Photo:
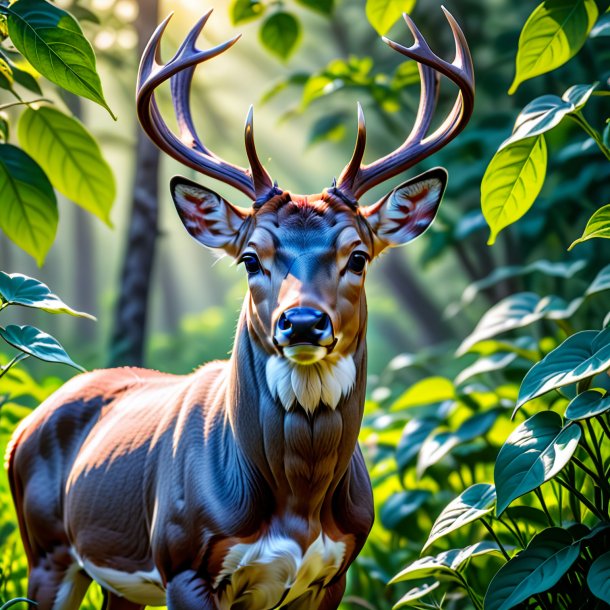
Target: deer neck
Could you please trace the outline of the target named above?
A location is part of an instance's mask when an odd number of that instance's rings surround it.
[[[302,513],[303,517],[311,519],[313,513],[320,511],[324,502],[346,472],[355,449],[363,413],[366,379],[366,346],[363,332],[349,363],[341,363],[337,374],[343,376],[340,395],[335,402],[336,388],[320,393],[320,401],[316,406],[309,402],[307,409],[297,400],[298,390],[294,391],[295,400],[283,400],[274,381],[269,379],[269,374],[287,374],[283,367],[278,365],[251,335],[246,314],[242,312],[238,326],[234,348],[230,363],[226,405],[228,418],[237,444],[250,468],[255,467],[274,491],[277,504],[292,513]],[[327,366],[317,371],[319,375],[333,374],[333,368]],[[332,405],[325,404],[324,399],[333,396]]]

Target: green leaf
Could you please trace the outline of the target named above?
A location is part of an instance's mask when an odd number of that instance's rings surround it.
[[[332,15],[334,7],[334,0],[296,0],[298,4],[306,7],[324,15],[328,16]]]
[[[66,364],[84,372],[85,369],[73,362],[59,342],[52,336],[32,326],[9,325],[5,327],[0,327],[0,337],[17,349],[25,353],[44,361]]]
[[[0,88],[8,90],[12,90],[14,79],[12,70],[10,66],[6,60],[0,57]]]
[[[602,268],[598,273],[585,292],[585,296],[590,296],[606,290],[610,289],[610,264]]]
[[[589,36],[592,38],[601,37],[606,37],[610,36],[610,13],[606,12],[599,19],[595,25],[592,29]]]
[[[515,429],[501,448],[497,458],[494,470],[494,478],[497,496],[496,514],[500,515],[515,499],[535,489],[552,478],[568,463],[578,444],[581,434],[581,428],[575,424],[569,424],[562,428],[562,418],[556,413],[549,411],[542,411],[525,421]]]
[[[419,585],[411,589],[393,606],[393,610],[397,610],[410,602],[418,600],[427,595],[439,587],[441,583],[437,581],[430,583],[426,583],[422,585]]]
[[[369,22],[373,27],[381,36],[385,35],[404,13],[410,13],[413,9],[415,5],[415,0],[366,0],[366,15]]]
[[[537,98],[525,106],[517,118],[515,124],[512,135],[500,145],[500,150],[518,141],[545,133],[560,123],[564,116],[574,111],[575,107],[571,102],[562,99],[554,95],[544,95]]]
[[[50,178],[55,188],[67,197],[111,226],[109,214],[116,195],[116,189],[114,177],[110,167],[103,157],[99,146],[94,138],[79,121],[52,107],[43,106],[36,109],[29,107],[21,115],[18,125],[18,135],[21,147],[37,161]]]
[[[501,149],[495,154],[485,172],[481,186],[481,202],[483,214],[491,230],[488,246],[493,244],[499,232],[523,216],[529,209],[538,195],[543,185],[546,173],[547,155],[546,143],[543,134],[538,136],[521,140]]]
[[[95,318],[89,314],[77,311],[65,304],[58,296],[51,292],[47,285],[35,279],[19,273],[10,274],[0,271],[0,298],[6,303],[10,305],[19,305],[32,308],[40,309],[50,313],[64,313],[74,316],[83,317],[95,320]]]
[[[515,412],[525,403],[551,390],[566,386],[591,377],[610,368],[610,329],[606,329],[599,332],[591,330],[578,332],[568,338],[541,361],[532,367],[525,377],[520,388]]]
[[[515,78],[509,90],[509,94],[514,93],[522,82],[550,71],[564,64],[576,54],[583,45],[598,16],[598,10],[594,0],[544,0],[531,14],[521,32],[516,60],[516,73]]]
[[[527,600],[533,595],[546,591],[555,585],[577,559],[580,551],[580,545],[572,543],[572,538],[568,532],[560,528],[553,527],[545,530],[534,537],[526,549],[514,557],[499,570],[490,583],[484,599],[484,610],[508,610]]]
[[[257,0],[233,0],[230,9],[230,13],[232,24],[235,25],[253,20],[254,19],[261,17],[265,10],[265,5],[261,2]]]
[[[496,554],[500,553],[498,546],[491,542],[486,541],[476,543],[462,549],[453,549],[442,552],[435,556],[424,557],[413,562],[390,580],[389,585],[398,582],[409,581],[432,577],[440,580],[460,582],[457,571],[465,562],[473,557],[492,553]]]
[[[386,529],[391,530],[398,528],[405,519],[413,514],[430,498],[431,492],[427,490],[417,489],[400,492],[394,494],[388,498],[381,508],[379,515],[381,522]]]
[[[610,204],[609,204],[597,209],[588,221],[582,236],[571,244],[567,250],[570,250],[579,243],[595,238],[601,238],[610,239]]]
[[[565,413],[565,417],[571,420],[578,420],[587,419],[604,413],[610,410],[610,396],[604,390],[594,389],[590,389],[577,395],[569,404]]]
[[[15,82],[35,93],[42,95],[42,92],[35,76],[32,72],[34,70],[24,61],[16,63],[6,54],[0,50],[0,58],[7,62],[12,71],[13,77]]]
[[[315,122],[310,131],[308,144],[313,145],[325,141],[339,141],[343,139],[346,131],[345,123],[346,119],[346,115],[342,112],[325,115]]]
[[[295,49],[301,36],[301,27],[299,21],[292,14],[281,11],[273,14],[264,21],[260,30],[259,35],[262,45],[273,54],[284,60],[286,60]]]
[[[472,485],[445,507],[434,523],[429,536],[422,549],[422,553],[435,541],[457,530],[463,526],[479,519],[493,510],[493,505],[496,498],[495,487],[490,484],[483,483]]]
[[[562,99],[572,104],[573,104],[575,111],[581,110],[586,104],[592,94],[599,84],[598,82],[591,84],[585,84],[575,85],[566,90],[562,96]]]
[[[410,386],[390,407],[390,411],[397,411],[417,406],[425,405],[455,398],[455,390],[453,384],[449,379],[442,377],[428,377]]]
[[[472,364],[461,371],[455,380],[455,385],[460,385],[474,376],[486,373],[505,369],[519,357],[515,352],[509,352],[507,353],[495,353],[479,359]]]
[[[58,221],[57,203],[53,189],[45,174],[35,161],[20,149],[9,144],[0,144],[0,199],[2,203],[0,210],[0,229],[16,244],[36,259],[37,263],[41,266],[54,240]]]
[[[425,418],[419,419],[415,418],[410,420],[405,426],[396,449],[396,460],[400,470],[404,470],[417,456],[421,447],[426,439],[439,424],[438,420],[431,418]]]
[[[587,576],[587,583],[592,593],[598,598],[610,604],[610,551],[601,555],[592,563]]]
[[[34,68],[49,80],[70,92],[94,101],[102,106],[115,118],[104,98],[100,80],[96,70],[96,61],[92,47],[84,36],[77,21],[67,12],[45,0],[18,0],[9,6],[0,8],[0,12],[8,14],[9,33],[13,43]]]

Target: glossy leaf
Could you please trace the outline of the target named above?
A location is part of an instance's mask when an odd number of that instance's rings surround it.
[[[400,526],[402,521],[410,516],[422,507],[422,505],[431,497],[431,492],[427,490],[415,489],[393,494],[383,505],[379,514],[381,522],[386,529],[390,530],[394,530]]]
[[[17,349],[25,353],[44,361],[66,364],[84,372],[82,367],[73,362],[59,342],[52,336],[32,326],[9,325],[5,327],[0,327],[0,337]]]
[[[579,110],[583,108],[597,87],[599,83],[597,82],[591,84],[585,84],[575,85],[566,90],[562,96],[562,99],[573,104],[575,110]]]
[[[299,41],[301,34],[301,27],[299,22],[296,17],[289,13],[283,11],[279,11],[270,16],[264,21],[259,33],[260,40],[263,46],[272,53],[281,59],[286,60],[295,49]]]
[[[0,10],[8,14],[8,24],[11,41],[36,70],[49,80],[70,92],[94,101],[102,106],[115,118],[105,101],[100,80],[96,70],[96,61],[92,47],[84,36],[78,23],[69,13],[45,0],[18,0],[11,5]]]
[[[601,16],[592,29],[589,36],[592,38],[603,37],[610,37],[610,13],[606,12]]]
[[[417,600],[429,594],[439,587],[441,583],[437,581],[436,582],[426,583],[422,585],[419,585],[411,589],[393,606],[393,610],[397,610],[409,603]]]
[[[405,426],[396,449],[396,460],[400,470],[404,470],[417,456],[425,440],[438,425],[438,420],[430,418],[419,419],[415,418],[409,421]]]
[[[96,140],[79,121],[52,107],[43,106],[36,109],[30,107],[24,110],[20,117],[18,128],[19,141],[24,150],[38,163],[50,178],[55,188],[71,200],[98,217],[110,226],[109,214],[116,195],[116,188],[113,173],[103,156]]]
[[[496,353],[479,359],[472,364],[461,371],[455,380],[455,385],[460,385],[475,376],[491,372],[505,369],[518,358],[518,354],[509,352],[507,353]]]
[[[545,0],[532,12],[521,31],[516,61],[516,73],[515,78],[509,90],[509,94],[514,93],[523,81],[548,72],[564,64],[578,52],[583,45],[598,16],[598,10],[594,0]]]
[[[258,0],[233,0],[230,7],[230,13],[232,24],[235,25],[253,20],[260,17],[263,14],[266,7],[263,3]]]
[[[0,199],[2,203],[0,210],[0,228],[12,241],[29,254],[41,265],[54,240],[58,221],[57,203],[53,189],[42,169],[33,159],[20,149],[9,144],[0,144]]]
[[[568,250],[571,250],[575,245],[594,238],[601,238],[610,239],[610,203],[600,208],[592,215],[588,221],[582,236],[576,240],[569,246]]]
[[[609,604],[610,604],[610,551],[601,555],[592,563],[587,576],[587,583],[592,593],[598,598]]]
[[[555,95],[544,95],[534,100],[524,107],[516,120],[512,135],[501,144],[500,150],[518,141],[545,133],[560,123],[565,116],[574,110],[574,105],[568,101],[566,101]]]
[[[491,230],[488,245],[493,244],[499,232],[522,217],[529,209],[538,195],[543,185],[546,173],[547,155],[546,143],[542,134],[515,142],[498,151],[492,159],[484,175],[481,187],[481,202],[483,214]]]
[[[610,265],[605,265],[598,273],[585,292],[585,295],[588,296],[610,289]]]
[[[508,610],[527,600],[533,595],[547,590],[555,585],[577,559],[580,551],[580,546],[573,543],[572,538],[566,530],[553,527],[545,530],[534,537],[526,549],[514,557],[498,571],[490,583],[484,599],[484,610]]]
[[[58,296],[51,292],[47,285],[35,279],[22,274],[16,273],[10,274],[0,271],[0,298],[6,303],[13,305],[18,305],[43,310],[50,313],[63,313],[75,316],[88,318],[94,320],[95,318],[89,314],[77,311],[65,304]]]
[[[547,392],[591,377],[610,368],[610,328],[599,332],[590,330],[578,332],[568,338],[532,368],[526,375],[521,385],[515,411],[528,401]]]
[[[542,411],[525,421],[514,430],[500,450],[495,464],[494,475],[497,497],[496,514],[500,515],[515,499],[535,489],[555,476],[567,463],[574,453],[581,435],[581,428],[575,424],[569,424],[562,428],[562,418],[556,413],[549,411]]]
[[[587,419],[604,413],[610,410],[610,396],[604,390],[590,389],[577,395],[569,404],[565,413],[565,417],[571,420],[578,420]]]
[[[415,0],[366,0],[366,15],[369,22],[378,33],[381,36],[385,35],[404,13],[410,13],[413,9],[415,5]]]
[[[433,542],[484,516],[493,510],[493,505],[496,498],[495,487],[490,484],[482,483],[473,485],[467,489],[445,507],[434,523],[427,541],[422,548],[423,553]]]

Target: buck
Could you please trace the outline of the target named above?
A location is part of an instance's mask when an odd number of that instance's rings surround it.
[[[93,579],[106,590],[108,610],[134,610],[166,603],[170,610],[313,610],[337,609],[344,591],[346,571],[360,551],[374,522],[371,486],[357,439],[364,409],[367,311],[363,282],[370,262],[386,248],[406,243],[421,234],[433,221],[446,185],[446,171],[438,167],[405,182],[372,206],[359,206],[358,201],[370,188],[395,176],[444,146],[464,128],[472,112],[474,95],[473,69],[467,43],[454,18],[445,10],[457,47],[452,64],[435,55],[408,16],[404,16],[416,41],[410,48],[384,39],[394,50],[417,61],[421,80],[420,108],[409,136],[397,150],[370,164],[362,164],[366,134],[362,109],[358,108],[358,135],[353,156],[334,184],[317,195],[301,196],[280,189],[260,163],[254,146],[252,110],[246,119],[245,142],[249,170],[223,161],[205,146],[195,132],[188,100],[195,66],[231,48],[237,37],[209,50],[198,50],[194,44],[210,13],[196,24],[172,60],[162,65],[158,48],[169,17],[155,31],[141,61],[136,106],[142,127],[162,150],[198,172],[237,188],[253,203],[251,209],[238,208],[212,191],[178,176],[172,180],[171,191],[179,216],[190,235],[205,246],[223,251],[244,264],[249,283],[230,360],[212,362],[183,377],[137,368],[101,370],[76,376],[36,409],[15,432],[8,454],[10,482],[29,565],[28,596],[39,603],[39,610],[76,610]],[[451,111],[439,127],[429,135],[441,74],[460,88]],[[178,136],[167,127],[155,100],[155,88],[169,80],[178,123]]]

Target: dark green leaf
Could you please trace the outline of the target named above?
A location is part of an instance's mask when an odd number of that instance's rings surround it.
[[[427,499],[431,496],[431,492],[427,490],[415,490],[399,492],[392,495],[383,505],[380,512],[380,518],[383,525],[386,529],[393,530],[398,528],[403,520],[410,516],[422,506]]]
[[[492,511],[496,496],[494,486],[486,483],[472,485],[445,507],[434,523],[427,541],[422,548],[422,552],[435,541],[443,537],[467,524],[477,520]]]
[[[587,583],[592,593],[598,598],[610,604],[610,551],[600,556],[594,561],[589,570],[587,577]]]
[[[104,98],[99,77],[96,71],[95,55],[91,46],[83,34],[77,21],[67,12],[45,0],[18,0],[8,7],[3,7],[0,11],[8,14],[9,34],[14,45],[32,65],[35,69],[52,82],[73,93],[94,101],[104,107],[114,117]]]
[[[12,71],[14,81],[25,88],[41,96],[42,92],[35,76],[29,71],[23,68],[23,62],[20,64],[16,63],[5,53],[0,50],[0,58],[4,59],[9,65]]]
[[[65,313],[70,315],[88,318],[94,320],[95,318],[89,314],[77,311],[71,308],[62,301],[58,296],[51,292],[47,285],[35,279],[19,273],[10,274],[0,271],[0,297],[5,303],[40,309],[50,313]]]
[[[265,10],[265,5],[261,2],[257,0],[234,0],[231,4],[230,11],[231,18],[233,25],[250,21],[257,18],[261,17]]]
[[[576,396],[569,404],[566,410],[565,417],[571,420],[580,420],[590,418],[606,412],[610,409],[610,397],[605,391],[596,389],[590,389]]]
[[[517,427],[502,447],[498,455],[494,470],[494,479],[496,487],[497,501],[496,514],[500,515],[513,500],[533,490],[552,478],[568,463],[576,448],[582,432],[578,425],[572,423],[562,428],[562,418],[552,411],[541,411]]]
[[[0,210],[0,227],[5,234],[21,248],[36,259],[40,266],[43,262],[46,255],[54,240],[58,221],[57,203],[53,189],[45,174],[35,161],[20,149],[9,144],[0,144],[0,199],[2,203]]]
[[[334,7],[334,0],[296,0],[298,4],[300,4],[306,7],[324,15],[328,16],[332,14]]]
[[[25,353],[44,361],[66,364],[84,372],[84,369],[72,361],[59,342],[52,336],[32,326],[9,325],[4,328],[0,326],[0,337],[17,349]]]
[[[484,610],[508,610],[527,600],[533,595],[543,592],[554,586],[578,558],[581,547],[577,544],[573,544],[572,538],[568,532],[560,528],[548,528],[533,538],[526,549],[513,558],[498,571],[490,583],[484,599]]]
[[[501,230],[515,222],[527,212],[537,197],[543,185],[546,173],[547,157],[546,143],[543,134],[513,142],[495,154],[486,170],[481,186],[481,203],[483,214],[491,230],[488,245],[492,245]]]
[[[610,328],[600,332],[588,330],[579,332],[569,337],[529,371],[522,382],[515,411],[528,401],[549,391],[587,379],[610,368]]]
[[[114,177],[109,165],[103,157],[99,146],[93,137],[79,121],[52,107],[44,106],[35,109],[29,106],[21,115],[18,126],[19,141],[24,150],[36,160],[50,178],[55,188],[71,200],[110,225],[109,213],[116,194]]]
[[[514,93],[522,82],[550,71],[564,64],[578,52],[584,43],[598,16],[598,10],[594,0],[546,0],[536,7],[525,24],[521,33],[516,61],[516,76],[509,90],[510,94]]]
[[[346,130],[345,124],[346,118],[345,113],[336,113],[323,116],[315,122],[311,129],[309,136],[309,144],[311,145],[326,141],[340,141],[344,137]]]
[[[289,13],[281,11],[275,13],[266,19],[262,25],[259,35],[261,42],[265,48],[275,55],[282,59],[287,59],[297,46],[301,33],[301,27],[299,22],[296,17]]]

